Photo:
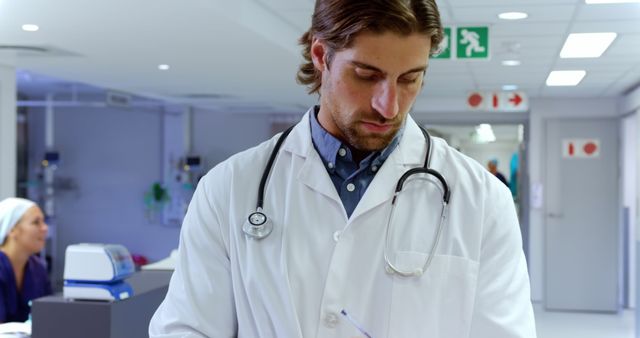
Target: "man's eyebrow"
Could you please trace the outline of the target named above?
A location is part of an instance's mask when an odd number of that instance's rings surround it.
[[[351,61],[351,64],[359,68],[361,68],[378,72],[382,73],[386,73],[385,72],[378,68],[374,66],[364,63],[357,61]]]
[[[382,73],[382,74],[386,74],[385,72],[378,68],[372,65],[357,61],[351,61],[351,64],[357,67]],[[426,72],[428,65],[417,67],[411,69],[407,71],[400,75],[405,75],[417,72],[422,72],[420,73]]]

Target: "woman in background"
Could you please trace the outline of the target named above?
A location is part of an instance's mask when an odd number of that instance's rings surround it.
[[[0,323],[9,322],[23,322],[28,320],[30,309],[29,302],[34,299],[51,294],[51,288],[44,262],[38,257],[33,255],[43,250],[48,231],[48,227],[44,220],[44,215],[38,206],[32,201],[20,198],[8,198],[0,201]]]

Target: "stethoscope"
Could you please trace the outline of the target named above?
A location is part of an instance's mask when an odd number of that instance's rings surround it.
[[[396,187],[392,201],[392,206],[386,229],[384,256],[387,271],[396,274],[407,277],[414,276],[418,277],[425,273],[430,265],[440,240],[446,217],[450,198],[450,189],[444,177],[437,171],[430,168],[430,162],[432,149],[431,144],[431,137],[425,129],[420,127],[426,142],[427,148],[424,164],[424,166],[410,169],[403,174],[398,181]],[[442,205],[439,224],[429,254],[425,260],[424,264],[412,269],[402,269],[393,264],[388,256],[389,236],[390,225],[394,212],[396,203],[399,195],[406,181],[412,176],[418,174],[423,174],[433,176],[439,181],[440,185],[435,184],[442,194]],[[266,166],[263,172],[258,191],[258,196],[256,210],[249,215],[242,229],[248,238],[258,240],[266,238],[273,231],[273,224],[270,218],[263,212],[264,193],[268,177],[271,171],[276,158],[282,144],[295,125],[284,131],[278,139],[274,148],[271,153]]]

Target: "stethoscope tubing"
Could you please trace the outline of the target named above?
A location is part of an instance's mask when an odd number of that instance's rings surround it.
[[[443,228],[451,193],[448,185],[444,177],[437,171],[429,167],[430,165],[432,146],[431,137],[425,129],[420,127],[424,137],[427,147],[423,167],[419,167],[410,169],[401,176],[396,185],[386,229],[385,244],[383,256],[388,268],[393,272],[401,276],[409,277],[412,276],[420,276],[425,273],[431,264],[440,240]],[[388,257],[389,231],[395,208],[395,204],[398,196],[407,180],[413,175],[420,173],[433,176],[440,182],[441,186],[436,186],[442,191],[443,199],[439,225],[431,250],[423,267],[412,271],[405,271],[395,266]],[[263,210],[264,200],[264,194],[267,182],[276,158],[284,141],[295,126],[295,125],[285,130],[278,139],[265,167],[259,184],[256,211],[252,213],[248,216],[247,223],[243,226],[243,230],[248,237],[254,239],[263,239],[269,235],[273,226]],[[254,219],[259,221],[254,223]]]
[[[257,204],[256,210],[261,211],[263,208],[264,196],[264,192],[266,187],[266,183],[274,162],[279,152],[280,147],[289,134],[295,126],[294,124],[284,131],[277,141],[273,151],[272,152],[266,166],[261,179],[258,191],[258,195]]]

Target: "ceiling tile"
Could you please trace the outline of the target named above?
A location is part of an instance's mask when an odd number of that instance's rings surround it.
[[[625,33],[640,33],[640,24],[638,20],[621,20],[617,21],[596,21],[576,22],[572,25],[570,33],[598,32],[615,32],[620,34]]]
[[[478,18],[482,18],[485,23],[499,24],[509,27],[516,27],[524,24],[540,22],[565,22],[571,18],[575,9],[575,5],[571,4],[567,5],[516,5],[511,2],[507,5],[503,3],[499,5],[495,6],[488,5],[483,1],[480,5],[477,1],[475,6],[453,7],[453,19],[455,23],[477,22]],[[513,12],[511,11],[524,12],[528,14],[527,19],[510,21],[502,20],[498,18],[498,14],[505,12]]]
[[[635,21],[640,20],[640,4],[626,4],[604,5],[585,5],[579,6],[575,20],[578,22],[585,21],[626,21],[624,20]]]

